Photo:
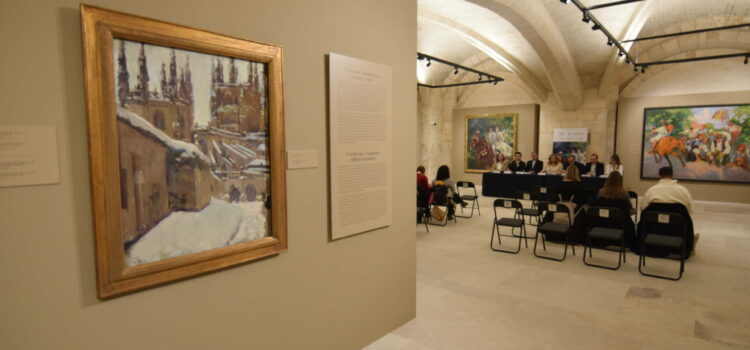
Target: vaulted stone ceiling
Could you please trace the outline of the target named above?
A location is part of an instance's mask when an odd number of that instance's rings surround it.
[[[582,23],[582,13],[572,4],[565,5],[558,0],[418,0],[418,51],[501,76],[507,80],[502,84],[512,84],[540,103],[548,98],[556,98],[564,110],[575,110],[580,106],[583,89],[596,88],[602,97],[615,98],[625,89],[639,84],[671,66],[654,67],[646,74],[638,74],[618,56],[616,49],[606,45],[607,38],[602,32],[591,30],[591,24]],[[622,40],[682,31],[744,23],[750,23],[750,0],[648,0],[591,11],[614,36]],[[744,28],[647,41],[625,45],[640,62],[726,53],[750,52],[750,29]],[[464,74],[454,75],[451,68],[432,65],[429,69],[422,64],[418,69],[419,81],[435,84],[476,79],[476,75]],[[587,7],[616,1],[612,0],[580,0]],[[471,93],[475,88],[462,88],[461,92]]]

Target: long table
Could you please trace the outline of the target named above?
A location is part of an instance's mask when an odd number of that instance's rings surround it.
[[[518,191],[532,191],[539,186],[546,186],[552,188],[556,187],[563,181],[563,176],[559,175],[514,174],[498,173],[488,172],[483,174],[482,183],[482,195],[487,196],[495,197],[514,198]],[[581,181],[588,194],[588,203],[593,204],[596,198],[596,195],[606,182],[606,178],[596,177],[582,177]]]

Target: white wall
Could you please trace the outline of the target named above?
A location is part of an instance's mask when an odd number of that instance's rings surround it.
[[[0,1],[0,42],[3,58],[0,67],[0,123],[4,125],[48,125],[58,128],[61,184],[0,189],[0,349],[357,349],[415,317],[415,230],[413,212],[413,180],[415,152],[416,106],[414,53],[416,49],[416,2],[396,0],[357,2],[343,0],[317,1],[201,1],[93,0],[95,5],[244,38],[283,45],[285,51],[284,82],[287,148],[292,149],[317,149],[323,157],[319,168],[288,171],[289,251],[278,256],[103,302],[96,298],[94,249],[89,185],[79,9],[77,1]],[[383,229],[328,243],[327,207],[325,54],[332,51],[392,66],[394,81],[394,119],[393,226]]]

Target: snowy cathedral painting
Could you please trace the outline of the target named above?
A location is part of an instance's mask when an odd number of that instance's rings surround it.
[[[270,205],[269,159],[267,152],[269,145],[267,64],[119,39],[113,39],[113,58],[119,158],[121,227],[125,265],[134,266],[264,238],[269,235]]]

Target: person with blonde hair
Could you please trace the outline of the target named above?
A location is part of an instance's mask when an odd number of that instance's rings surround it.
[[[548,163],[546,164],[544,168],[544,172],[548,174],[561,174],[563,170],[563,166],[558,156],[554,154],[551,154],[548,159]]]

